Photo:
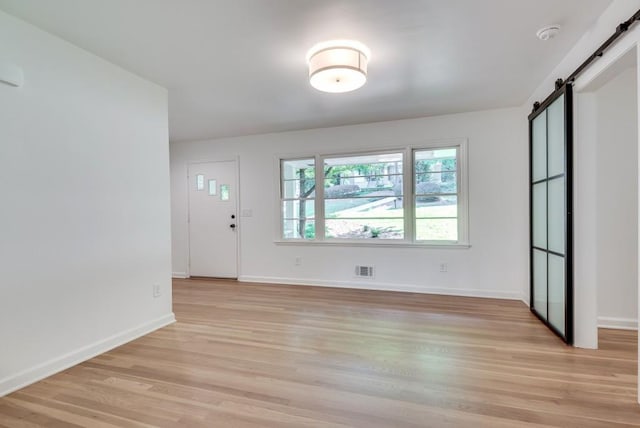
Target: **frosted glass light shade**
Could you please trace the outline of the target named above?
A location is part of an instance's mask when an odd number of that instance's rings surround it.
[[[323,92],[338,93],[353,91],[363,86],[367,78],[367,67],[370,56],[370,50],[360,42],[344,40],[337,40],[317,44],[307,53],[307,60],[309,67],[309,76],[310,84],[315,88]]]

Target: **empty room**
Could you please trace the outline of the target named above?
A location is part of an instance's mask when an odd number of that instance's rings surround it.
[[[638,335],[639,159],[640,0],[0,0],[0,427],[640,427]]]

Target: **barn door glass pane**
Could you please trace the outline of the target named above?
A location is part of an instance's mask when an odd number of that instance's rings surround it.
[[[551,324],[558,329],[561,334],[565,334],[565,263],[564,258],[553,254],[548,254],[548,279],[549,283],[548,290],[548,319]]]
[[[565,177],[559,177],[548,181],[548,188],[548,249],[563,256],[565,252],[565,212]]]
[[[546,127],[547,129],[546,120],[546,115],[542,114],[534,119],[533,124],[533,145],[532,149],[533,163],[533,181],[537,181],[547,177],[546,168],[547,148]]]
[[[565,172],[565,128],[564,124],[565,120],[564,111],[564,95],[562,95],[547,108],[547,123],[548,129],[547,134],[548,168],[548,172],[547,176],[552,177]]]
[[[547,183],[544,182],[533,185],[533,245],[538,248],[545,249],[547,248]]]
[[[538,312],[544,317],[547,318],[547,253],[539,250],[533,250],[533,270],[534,296],[534,307],[539,308]]]

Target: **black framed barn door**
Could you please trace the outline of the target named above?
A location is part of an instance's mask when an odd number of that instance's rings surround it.
[[[564,84],[534,110],[529,117],[530,163],[530,279],[530,303],[532,312],[568,344],[573,344],[573,270],[572,249],[573,233],[572,210],[573,189],[572,176],[572,89],[570,84]]]

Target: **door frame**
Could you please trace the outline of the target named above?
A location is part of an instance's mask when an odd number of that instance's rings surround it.
[[[595,151],[600,143],[594,133],[593,120],[597,103],[592,92],[592,84],[607,75],[628,54],[632,52],[636,55],[636,70],[640,72],[640,41],[630,36],[622,39],[605,54],[602,59],[596,62],[577,79],[574,86],[576,117],[574,124],[574,134],[581,143],[575,147],[576,156],[588,157],[591,162],[588,166],[578,164],[575,172],[577,180],[586,181],[585,169],[595,167]],[[576,279],[580,286],[576,288],[575,339],[575,346],[588,349],[599,349],[598,329],[598,294],[600,286],[596,278],[595,255],[583,249],[597,246],[595,234],[591,233],[597,226],[596,218],[590,211],[581,215],[582,220],[576,223],[576,249],[575,257]],[[598,202],[598,198],[587,198],[578,186],[575,204],[583,204],[582,208],[591,211]],[[636,78],[638,89],[636,100],[640,103],[640,73]],[[640,116],[637,116],[637,125],[640,126]],[[637,399],[640,403],[640,388]],[[633,239],[640,239],[640,234]],[[637,286],[640,292],[640,281]],[[640,375],[640,365],[637,373]]]
[[[186,277],[191,279],[191,224],[190,220],[191,216],[189,178],[190,168],[195,165],[208,163],[229,162],[235,162],[236,196],[235,206],[236,214],[236,271],[238,279],[241,275],[241,269],[240,252],[242,228],[240,210],[240,158],[237,154],[236,157],[222,158],[211,160],[207,160],[187,161],[186,166],[186,183],[187,205],[186,209],[187,217],[187,252]]]
[[[590,97],[584,90],[590,83],[614,64],[631,49],[636,49],[638,73],[640,73],[640,31],[635,28],[609,48],[599,60],[591,64],[575,81],[574,90],[577,96],[575,108],[579,112],[591,113],[593,107],[586,97]],[[576,287],[576,298],[578,302],[576,317],[576,347],[597,348],[597,287],[594,280],[590,282],[590,276],[585,273],[584,278],[580,278],[580,287]],[[576,264],[579,269],[585,271],[588,267],[591,274],[592,270],[588,264],[592,259],[592,255],[578,254]],[[575,124],[574,133],[581,140],[590,136],[582,120],[577,120]],[[637,96],[640,104],[640,74],[637,75],[638,89]],[[593,219],[589,218],[580,222],[592,226]],[[638,124],[640,128],[640,110],[639,108]],[[585,243],[575,247],[581,249]],[[640,402],[640,388],[638,394],[638,402]],[[640,376],[640,363],[637,371]],[[584,213],[580,216],[584,217],[589,213]],[[637,286],[640,292],[640,281]],[[581,145],[575,145],[579,150]],[[640,230],[637,238],[640,239]],[[579,114],[576,119],[581,119]],[[640,307],[640,296],[638,303]]]
[[[533,314],[568,345],[573,345],[574,335],[574,295],[573,278],[574,274],[573,251],[573,146],[573,88],[571,83],[564,83],[541,103],[528,117],[529,127],[529,224],[530,228],[529,247],[529,287],[530,309]],[[550,105],[564,94],[564,132],[565,166],[564,170],[565,188],[565,250],[564,254],[565,268],[564,334],[555,327],[535,309],[534,288],[534,254],[533,201],[533,122],[536,117],[545,112]],[[549,284],[548,269],[547,264],[547,302],[549,298],[548,288]],[[549,157],[547,140],[546,158],[547,166]],[[548,221],[548,192],[547,194],[547,223]],[[549,252],[548,246],[546,252],[548,257]],[[547,183],[550,177],[546,177]]]

